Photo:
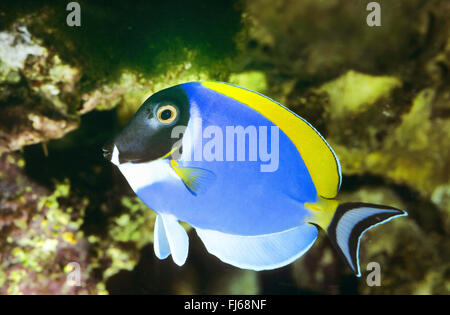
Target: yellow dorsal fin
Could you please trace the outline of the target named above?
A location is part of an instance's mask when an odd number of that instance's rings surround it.
[[[337,157],[334,152],[322,136],[305,120],[280,104],[258,93],[229,84],[216,82],[203,82],[203,86],[210,89],[232,98],[246,105],[260,113],[276,125],[289,137],[296,147],[307,167],[319,195],[328,198],[332,198],[336,196],[340,186],[341,180],[341,174],[340,165]]]

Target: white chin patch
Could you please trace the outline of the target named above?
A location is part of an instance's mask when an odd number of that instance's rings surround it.
[[[117,166],[121,165],[120,164],[119,159],[119,152],[116,146],[114,145],[113,151],[112,153],[111,162]]]
[[[121,163],[118,167],[127,180],[134,192],[158,182],[170,180],[176,178],[176,174],[170,166],[169,160],[163,159],[158,160],[140,163]]]

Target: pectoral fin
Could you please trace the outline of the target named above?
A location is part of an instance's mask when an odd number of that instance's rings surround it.
[[[191,193],[195,195],[203,193],[212,185],[216,178],[216,175],[212,172],[208,170],[200,168],[192,167],[188,167],[180,166],[175,160],[171,160],[170,164],[176,173],[180,178]]]

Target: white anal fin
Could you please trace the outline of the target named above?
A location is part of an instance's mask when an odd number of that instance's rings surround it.
[[[158,214],[155,222],[154,233],[154,251],[156,255],[159,259],[163,259],[167,258],[170,254],[171,252],[169,243],[167,237],[166,233],[161,216],[161,215]]]
[[[243,269],[248,269],[256,271],[274,269],[282,267],[291,263],[303,255],[312,245],[317,237],[317,229],[313,225],[307,224],[303,224],[297,227],[277,233],[253,236],[244,236],[228,234],[221,232],[196,228],[197,233],[204,244],[208,252],[216,256],[224,262]]]
[[[154,249],[156,256],[160,259],[166,259],[171,253],[173,261],[178,265],[181,266],[185,263],[188,253],[189,245],[189,241],[187,233],[178,221],[175,216],[168,214],[158,214],[155,225],[154,236]]]

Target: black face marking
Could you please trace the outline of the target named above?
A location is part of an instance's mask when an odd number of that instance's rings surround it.
[[[178,85],[158,92],[147,99],[132,118],[128,124],[114,140],[113,143],[117,148],[119,152],[119,159],[120,163],[130,162],[139,163],[154,160],[162,157],[167,154],[173,149],[173,145],[181,139],[172,136],[172,131],[175,126],[187,126],[189,119],[189,101],[184,89]]]

